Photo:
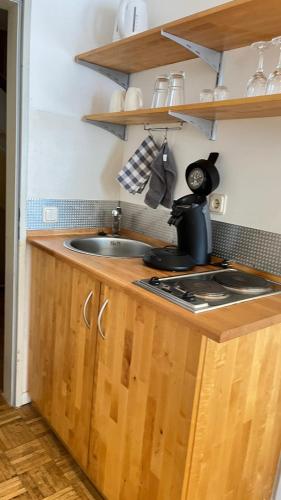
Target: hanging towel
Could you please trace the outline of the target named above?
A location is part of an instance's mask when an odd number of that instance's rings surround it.
[[[160,203],[167,208],[171,208],[172,204],[175,185],[177,177],[177,169],[173,154],[169,149],[167,142],[165,142],[161,148],[157,157],[154,161],[151,166],[152,173],[149,188],[145,198],[145,203],[150,207],[156,209]]]
[[[148,136],[142,143],[128,162],[120,172],[117,178],[118,182],[128,191],[132,194],[141,193],[144,189],[151,175],[151,165],[153,161],[157,156],[159,152],[159,148],[152,137]]]

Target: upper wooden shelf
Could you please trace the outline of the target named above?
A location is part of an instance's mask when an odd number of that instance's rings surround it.
[[[195,58],[195,55],[179,45],[161,36],[161,30],[168,32],[196,43],[220,51],[225,51],[249,45],[253,42],[261,40],[269,40],[274,37],[281,35],[281,0],[234,0],[222,5],[181,19],[127,38],[79,55],[76,59],[81,62],[92,63],[108,68],[114,69],[128,74],[145,70],[152,68]]]
[[[242,98],[216,102],[191,104],[168,108],[148,109],[117,113],[104,113],[84,116],[84,120],[91,122],[94,121],[124,125],[159,124],[180,122],[181,120],[170,115],[168,111],[171,111],[209,120],[225,120],[255,118],[274,117],[281,116],[281,94],[264,96],[249,98]]]

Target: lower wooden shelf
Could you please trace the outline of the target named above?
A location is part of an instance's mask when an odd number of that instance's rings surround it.
[[[133,111],[113,113],[106,113],[87,115],[83,117],[83,120],[98,126],[114,134],[118,137],[124,140],[126,139],[126,127],[129,125],[156,125],[186,122],[197,127],[211,140],[215,140],[215,129],[214,125],[216,120],[229,120],[273,117],[277,117],[281,116],[281,94],[254,97],[250,98],[246,97],[242,98],[215,102],[188,104],[168,108],[168,107],[153,109],[141,109]]]
[[[85,121],[97,121],[122,125],[132,125],[153,124],[174,123],[182,121],[168,113],[170,112],[183,113],[191,116],[209,120],[225,120],[254,118],[275,117],[281,116],[281,94],[275,95],[254,97],[250,98],[241,98],[215,102],[188,104],[169,108],[143,109],[133,111],[113,113],[106,113],[87,115],[84,118]]]
[[[169,108],[159,108],[155,109],[142,109],[131,111],[124,112],[106,113],[87,115],[83,118],[86,121],[90,122],[94,121],[110,123],[122,125],[133,125],[152,124],[173,123],[181,121],[169,115]]]

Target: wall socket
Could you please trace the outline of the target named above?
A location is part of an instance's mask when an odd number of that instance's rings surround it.
[[[43,207],[43,222],[46,223],[56,223],[58,220],[58,207]]]
[[[227,196],[223,194],[214,193],[210,195],[209,200],[209,208],[211,213],[215,213],[217,214],[224,215],[226,211],[227,200]]]

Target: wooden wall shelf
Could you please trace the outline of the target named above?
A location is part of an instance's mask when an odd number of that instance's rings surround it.
[[[175,123],[179,121],[175,118],[169,115],[169,108],[159,108],[157,109],[142,109],[134,111],[122,112],[108,113],[104,113],[89,115],[84,116],[83,120],[89,122],[95,121],[123,125],[133,125],[156,124]]]
[[[280,0],[233,0],[217,7],[189,16],[165,25],[104,46],[77,56],[76,61],[93,64],[113,69],[129,74],[164,65],[192,59],[198,56],[179,45],[165,38],[161,34],[162,30],[201,45],[221,52],[249,45],[253,42],[264,39],[269,40],[275,36],[280,35],[281,28],[281,13]]]
[[[221,82],[222,72],[222,59],[224,51],[249,45],[253,42],[262,39],[269,40],[281,33],[281,5],[279,0],[233,0],[222,5],[181,19],[105,46],[77,56],[76,61],[89,66],[112,79],[126,89],[129,87],[129,74],[161,66],[200,57],[217,72],[217,81]],[[184,105],[171,108],[147,109],[130,112],[97,114],[84,117],[85,121],[90,122],[108,131],[125,141],[127,125],[174,123],[185,121],[201,129],[209,139],[215,140],[215,120],[224,120],[281,116],[281,95],[234,99],[222,102]],[[177,39],[171,40],[171,36]]]
[[[90,122],[94,121],[122,125],[166,124],[180,122],[181,120],[169,114],[169,111],[189,115],[194,117],[212,121],[217,120],[226,120],[273,117],[281,116],[281,94],[255,97],[251,98],[242,98],[216,102],[190,104],[168,108],[148,109],[143,109],[134,111],[115,113],[107,113],[88,115],[84,117],[84,120]]]

